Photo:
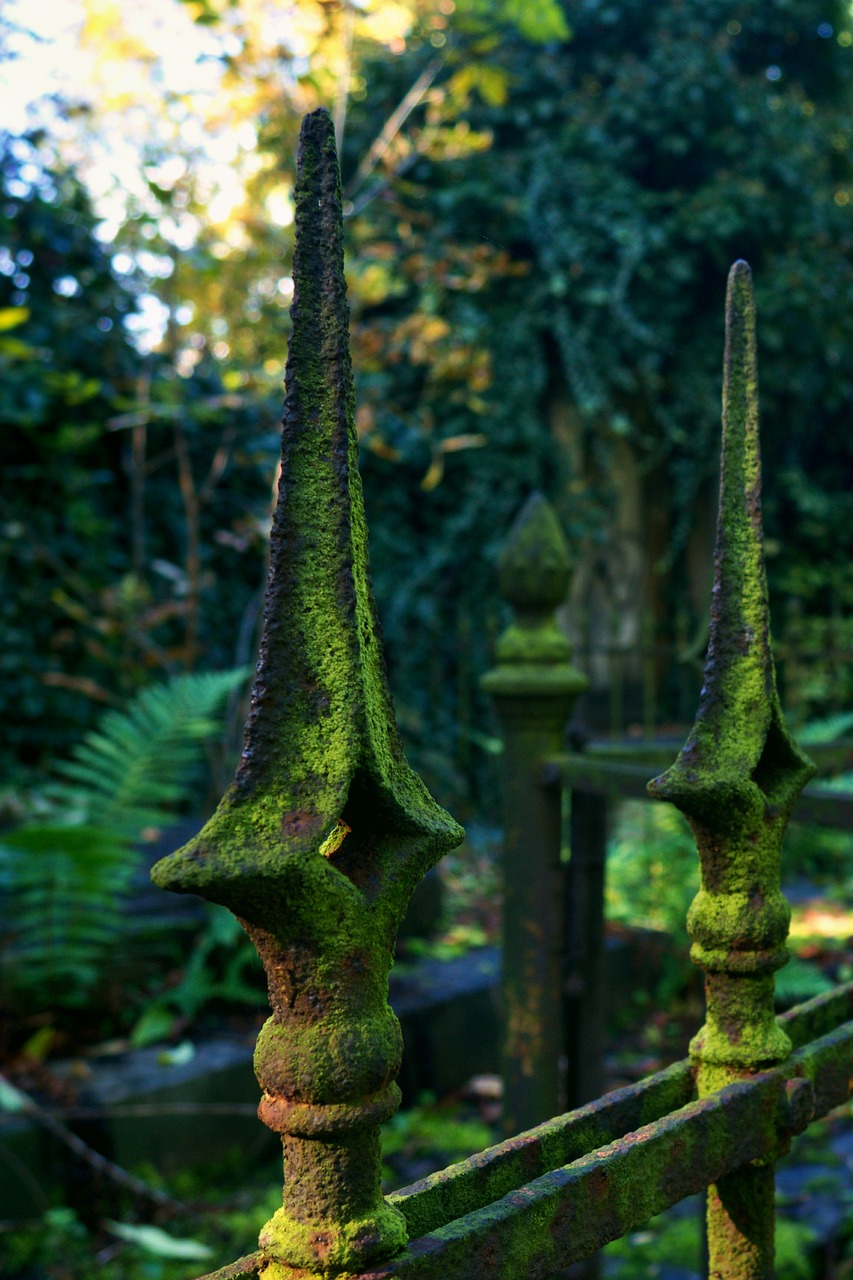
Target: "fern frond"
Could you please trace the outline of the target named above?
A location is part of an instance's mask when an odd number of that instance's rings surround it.
[[[200,774],[205,742],[220,728],[221,708],[227,696],[246,679],[246,670],[201,675],[184,675],[141,692],[125,712],[110,711],[57,771],[62,779],[51,794],[59,819],[50,823],[33,823],[5,835],[0,843],[0,884],[8,901],[11,933],[0,959],[5,988],[40,1000],[40,1007],[54,1003],[73,1007],[84,1003],[123,927],[125,897],[137,858],[133,845],[145,828],[171,822],[176,807],[187,799]]]
[[[227,696],[246,679],[247,669],[233,671],[179,676],[168,683],[143,690],[125,712],[107,711],[96,730],[90,732],[73,753],[71,760],[58,767],[58,772],[71,786],[78,802],[82,799],[87,822],[112,829],[128,840],[135,840],[146,827],[165,825],[170,820],[177,805],[187,799],[200,774],[205,741],[219,729],[219,712]]]
[[[100,958],[120,928],[122,899],[132,869],[126,845],[101,828],[89,826],[67,827],[49,824],[31,824],[5,836],[0,847],[0,856],[10,887],[12,936],[3,955],[4,983],[22,993],[38,993],[41,1000],[72,1006],[83,1003],[86,993],[97,977]]]
[[[810,721],[799,728],[796,735],[798,742],[806,746],[811,745],[821,745],[831,743],[842,737],[853,728],[853,712],[841,712],[822,718]]]

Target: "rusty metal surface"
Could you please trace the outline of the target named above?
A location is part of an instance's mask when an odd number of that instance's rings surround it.
[[[614,761],[597,759],[594,752],[586,753],[561,753],[548,756],[541,763],[541,775],[544,782],[553,784],[558,781],[566,788],[611,798],[632,798],[648,800],[649,764],[643,763]]]
[[[787,1058],[792,1043],[775,1019],[773,973],[786,962],[790,908],[780,889],[780,850],[789,819],[804,785],[817,770],[788,733],[778,696],[772,650],[761,516],[761,480],[754,296],[750,268],[742,260],[732,266],[727,287],[721,475],[709,644],[697,717],[676,763],[648,785],[651,796],[673,803],[691,822],[699,853],[701,886],[687,916],[692,958],[705,974],[706,1021],[691,1043],[700,1098]],[[787,1149],[781,1136],[776,1150],[766,1152],[767,1169],[736,1168],[709,1187],[707,1217],[710,1273],[721,1280],[772,1280],[775,1206],[771,1161]]]
[[[542,1280],[707,1186],[712,1273],[726,1280],[759,1280],[772,1275],[772,1165],[792,1135],[849,1096],[853,1071],[853,1022],[849,1019],[853,984],[778,1021],[774,1016],[772,971],[784,962],[788,914],[779,886],[780,838],[811,766],[787,734],[776,693],[761,542],[753,301],[748,267],[736,263],[729,281],[724,402],[724,445],[711,640],[697,721],[677,762],[649,788],[687,813],[698,839],[703,885],[689,919],[695,961],[706,971],[707,1018],[686,1062],[491,1149],[386,1200],[380,1193],[379,1125],[396,1108],[399,1029],[386,1001],[394,933],[412,890],[429,865],[462,837],[404,761],[386,683],[368,568],[349,367],[339,179],[331,119],[322,111],[305,118],[300,145],[292,341],[288,361],[282,461],[260,661],[241,768],[216,813],[197,839],[154,869],[158,884],[218,901],[234,911],[257,946],[267,971],[273,1015],[259,1037],[255,1070],[263,1089],[260,1116],[283,1137],[284,1205],[262,1231],[260,1251],[214,1272],[206,1280],[295,1280],[317,1274],[366,1280]],[[498,645],[498,668],[486,678],[507,728],[512,806],[507,842],[516,850],[522,928],[537,932],[553,891],[560,840],[554,787],[543,784],[539,757],[552,750],[566,700],[581,687],[551,615],[565,586],[566,559],[539,501],[506,560],[503,587],[518,616]],[[526,951],[513,952],[513,966],[534,991],[510,988],[511,1045],[525,1076],[540,1041],[554,1054],[539,988],[550,982],[554,961],[539,948],[532,969]],[[519,1037],[511,1024],[531,1002],[537,1025]],[[538,877],[524,859],[530,847],[544,853]]]
[[[161,887],[196,894],[231,908],[257,947],[267,973],[272,1015],[258,1037],[254,1068],[263,1093],[258,1114],[282,1139],[284,1167],[283,1205],[260,1234],[265,1259],[332,1273],[396,1252],[406,1240],[404,1219],[381,1195],[379,1127],[399,1105],[400,1027],[386,1000],[395,934],[414,888],[432,863],[462,839],[463,832],[431,798],[404,758],[389,696],[370,577],[354,415],[343,260],[342,199],[332,120],[322,109],[303,120],[297,164],[293,323],[287,362],[281,476],[274,520],[260,654],[240,766],[217,811],[193,842],[156,865],[151,875]]]
[[[198,1278],[198,1280],[255,1280],[261,1273],[261,1267],[265,1265],[265,1257],[259,1250],[254,1253],[246,1256],[213,1272],[208,1273]]]
[[[558,1160],[584,1144],[593,1131],[580,1124],[596,1112],[599,1136],[635,1115],[690,1091],[690,1063],[679,1063],[667,1071],[480,1154],[393,1196],[413,1231],[428,1223],[400,1256],[380,1266],[346,1274],[346,1280],[513,1280],[545,1280],[552,1272],[587,1257],[607,1243],[644,1224],[653,1215],[754,1161],[775,1153],[780,1136],[800,1132],[811,1122],[849,1099],[853,1081],[853,983],[790,1012],[783,1021],[796,1041],[819,1022],[846,1016],[848,1020],[791,1055],[781,1067],[740,1080],[702,1100],[690,1102],[607,1143],[596,1144],[563,1165],[538,1173],[547,1160]],[[257,1254],[200,1280],[301,1280],[311,1274],[299,1268],[282,1267]],[[500,1194],[506,1180],[525,1176],[527,1180]],[[445,1200],[435,1193],[442,1183],[451,1190]]]
[[[792,816],[793,820],[849,831],[853,830],[853,793],[830,790],[816,783],[806,787],[796,804]]]
[[[684,1060],[634,1085],[614,1091],[575,1111],[553,1119],[516,1138],[507,1140],[398,1192],[390,1197],[405,1215],[411,1236],[428,1233],[542,1176],[675,1111],[695,1100],[692,1062]],[[804,1075],[815,1083],[817,1114],[823,1114],[845,1100],[848,1083],[843,1074],[850,1062],[848,1054],[853,1016],[853,983],[791,1009],[779,1019],[795,1046],[802,1049],[785,1064],[784,1079]],[[816,1079],[818,1068],[828,1074],[825,1086]],[[838,1045],[837,1059],[833,1058],[833,1045]]]
[[[813,1118],[849,1098],[853,1059],[853,1022],[794,1054],[783,1067],[741,1080],[532,1181],[487,1206],[413,1240],[404,1254],[383,1266],[363,1272],[359,1280],[417,1280],[452,1276],[454,1280],[517,1280],[538,1280],[582,1258],[647,1221],[650,1217],[751,1162],[774,1153],[781,1134],[799,1131]],[[826,1082],[815,1098],[809,1083],[812,1079]]]
[[[425,1234],[493,1201],[535,1179],[691,1102],[696,1095],[690,1063],[685,1060],[632,1086],[614,1091],[579,1109],[553,1119],[393,1194],[390,1199],[404,1213],[411,1236]]]
[[[609,823],[607,798],[573,790],[570,797],[569,842],[570,858],[564,867],[566,936],[563,972],[563,995],[565,1014],[565,1050],[567,1066],[567,1107],[575,1108],[597,1097],[604,1087],[605,1019],[605,942],[604,938],[605,872]]]
[[[802,1049],[809,1043],[835,1031],[853,1017],[853,982],[850,982],[794,1007],[781,1015],[778,1020],[785,1030],[794,1049]]]
[[[848,1021],[795,1053],[779,1068],[739,1080],[701,1100],[688,1103],[611,1141],[593,1146],[582,1155],[499,1194],[504,1179],[534,1172],[549,1158],[559,1159],[580,1142],[574,1124],[595,1109],[613,1114],[598,1117],[599,1135],[638,1111],[690,1087],[690,1070],[686,1062],[539,1128],[531,1134],[503,1143],[393,1197],[412,1228],[468,1205],[469,1211],[420,1232],[399,1256],[382,1265],[346,1274],[346,1280],[514,1280],[544,1280],[556,1270],[589,1256],[605,1244],[644,1224],[650,1217],[754,1161],[775,1153],[780,1136],[797,1132],[850,1097],[853,1076],[853,1021]],[[226,1268],[200,1280],[241,1280],[242,1276],[271,1280],[302,1280],[309,1272],[263,1261],[263,1255],[252,1255],[235,1274]],[[799,1018],[804,1030],[816,1016],[829,1017],[812,1002],[788,1016],[786,1026],[795,1030]],[[845,1005],[836,1000],[835,1015],[853,1014],[853,984],[846,990]],[[455,1190],[443,1203],[434,1191],[443,1182]],[[469,1205],[493,1193],[474,1209]],[[564,1134],[553,1132],[562,1122]]]

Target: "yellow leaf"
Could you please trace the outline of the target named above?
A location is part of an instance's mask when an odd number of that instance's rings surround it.
[[[438,452],[433,455],[433,458],[429,468],[421,481],[420,488],[426,492],[432,491],[442,481],[444,470],[444,462],[442,452]]]
[[[20,1051],[22,1057],[41,1062],[45,1060],[50,1052],[56,1038],[56,1031],[55,1027],[49,1025],[41,1027],[27,1039]]]
[[[484,447],[488,441],[484,434],[462,434],[446,438],[439,443],[438,447],[443,453],[455,452],[466,449]]]
[[[26,307],[11,307],[0,309],[0,331],[8,330],[19,326],[27,321],[30,316],[30,309]]]
[[[33,353],[35,349],[29,344],[22,342],[17,338],[0,338],[0,355],[10,359],[24,359],[30,357]]]
[[[480,95],[488,105],[499,107],[505,105],[508,95],[508,73],[503,69],[494,65],[483,65],[478,68],[477,87]]]

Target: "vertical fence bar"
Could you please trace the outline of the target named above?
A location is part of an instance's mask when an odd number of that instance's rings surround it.
[[[608,669],[609,735],[612,741],[616,741],[625,735],[625,653],[620,644],[620,617],[615,611],[610,615],[609,642],[607,649]]]
[[[343,259],[341,192],[331,117],[321,109],[303,120],[298,159],[293,321],[287,364],[281,478],[273,526],[261,648],[240,765],[214,816],[191,843],[155,866],[152,878],[164,888],[198,894],[233,911],[258,949],[266,970],[273,1013],[258,1037],[254,1065],[263,1094],[258,1114],[282,1138],[284,1177],[282,1206],[265,1226],[260,1239],[265,1280],[282,1280],[294,1266],[327,1275],[358,1270],[401,1249],[406,1241],[405,1220],[382,1196],[379,1126],[399,1106],[400,1027],[386,1000],[395,934],[411,894],[428,867],[463,838],[461,829],[437,806],[405,761],[387,687],[368,566],[362,492],[358,475]],[[249,1266],[222,1274],[255,1274]]]
[[[642,731],[643,739],[648,742],[654,738],[656,725],[660,717],[657,706],[658,699],[657,690],[657,642],[655,617],[651,608],[647,606],[643,609],[641,628],[640,658],[642,665]]]
[[[565,1005],[565,1046],[567,1065],[567,1108],[573,1109],[597,1097],[603,1088],[604,1022],[604,898],[608,805],[607,797],[574,790],[570,800],[570,857],[565,876],[566,964],[564,983]]]
[[[497,667],[482,678],[483,688],[493,696],[506,739],[503,759],[504,835],[503,1015],[504,1019],[504,1126],[508,1133],[526,1129],[558,1112],[563,1102],[559,1065],[563,1047],[561,972],[564,932],[561,851],[560,790],[541,784],[541,757],[561,750],[563,731],[578,693],[586,687],[586,679],[569,663],[570,645],[554,621],[554,611],[565,599],[570,577],[570,562],[565,540],[552,508],[541,495],[533,494],[517,518],[500,559],[500,589],[517,617],[496,643]]]
[[[785,726],[777,692],[771,644],[761,522],[755,317],[750,270],[745,262],[737,262],[730,273],[727,293],[721,480],[709,646],[697,719],[674,766],[648,786],[652,796],[671,801],[688,817],[696,836],[701,866],[701,887],[688,915],[693,961],[705,971],[706,1022],[691,1044],[700,1097],[785,1059],[791,1043],[775,1019],[773,972],[788,960],[786,941],[791,911],[780,889],[780,849],[788,818],[814,767],[793,742]],[[709,1274],[720,1280],[771,1280],[773,1269],[774,1213],[774,1158],[739,1169],[708,1189]]]

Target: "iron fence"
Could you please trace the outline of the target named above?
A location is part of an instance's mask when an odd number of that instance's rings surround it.
[[[282,475],[274,526],[261,653],[241,765],[215,815],[196,839],[154,869],[162,886],[200,894],[233,910],[257,946],[267,971],[273,1014],[259,1037],[255,1063],[262,1090],[261,1119],[283,1137],[284,1203],[261,1233],[258,1252],[211,1274],[218,1280],[306,1280],[310,1277],[539,1278],[586,1256],[684,1197],[707,1187],[710,1273],[730,1280],[773,1275],[773,1169],[793,1135],[848,1097],[853,1069],[853,985],[775,1018],[772,972],[785,962],[789,911],[780,889],[779,852],[786,824],[814,768],[788,735],[776,692],[761,538],[754,312],[749,268],[734,264],[727,299],[721,498],[709,649],[697,719],[677,760],[649,789],[686,813],[697,838],[703,883],[689,916],[693,958],[705,974],[707,1016],[685,1062],[522,1133],[386,1199],[380,1189],[380,1123],[398,1106],[399,1029],[386,1000],[394,934],[411,892],[430,864],[461,839],[461,830],[433,801],[404,761],[386,685],[368,571],[348,351],[339,178],[331,119],[322,110],[305,118],[300,143],[292,337],[288,361]],[[524,515],[504,564],[517,619],[497,644],[497,666],[487,679],[505,726],[510,779],[508,842],[522,860],[509,906],[524,933],[534,937],[559,898],[551,852],[559,817],[558,780],[577,766],[554,757],[553,740],[581,683],[551,615],[567,570],[553,520],[538,501]],[[514,1057],[507,1104],[516,1123],[525,1114],[524,1086],[555,1054],[543,990],[555,978],[555,956],[515,950],[508,942],[508,1035]],[[544,1106],[554,1079],[533,1093],[535,1112]]]

